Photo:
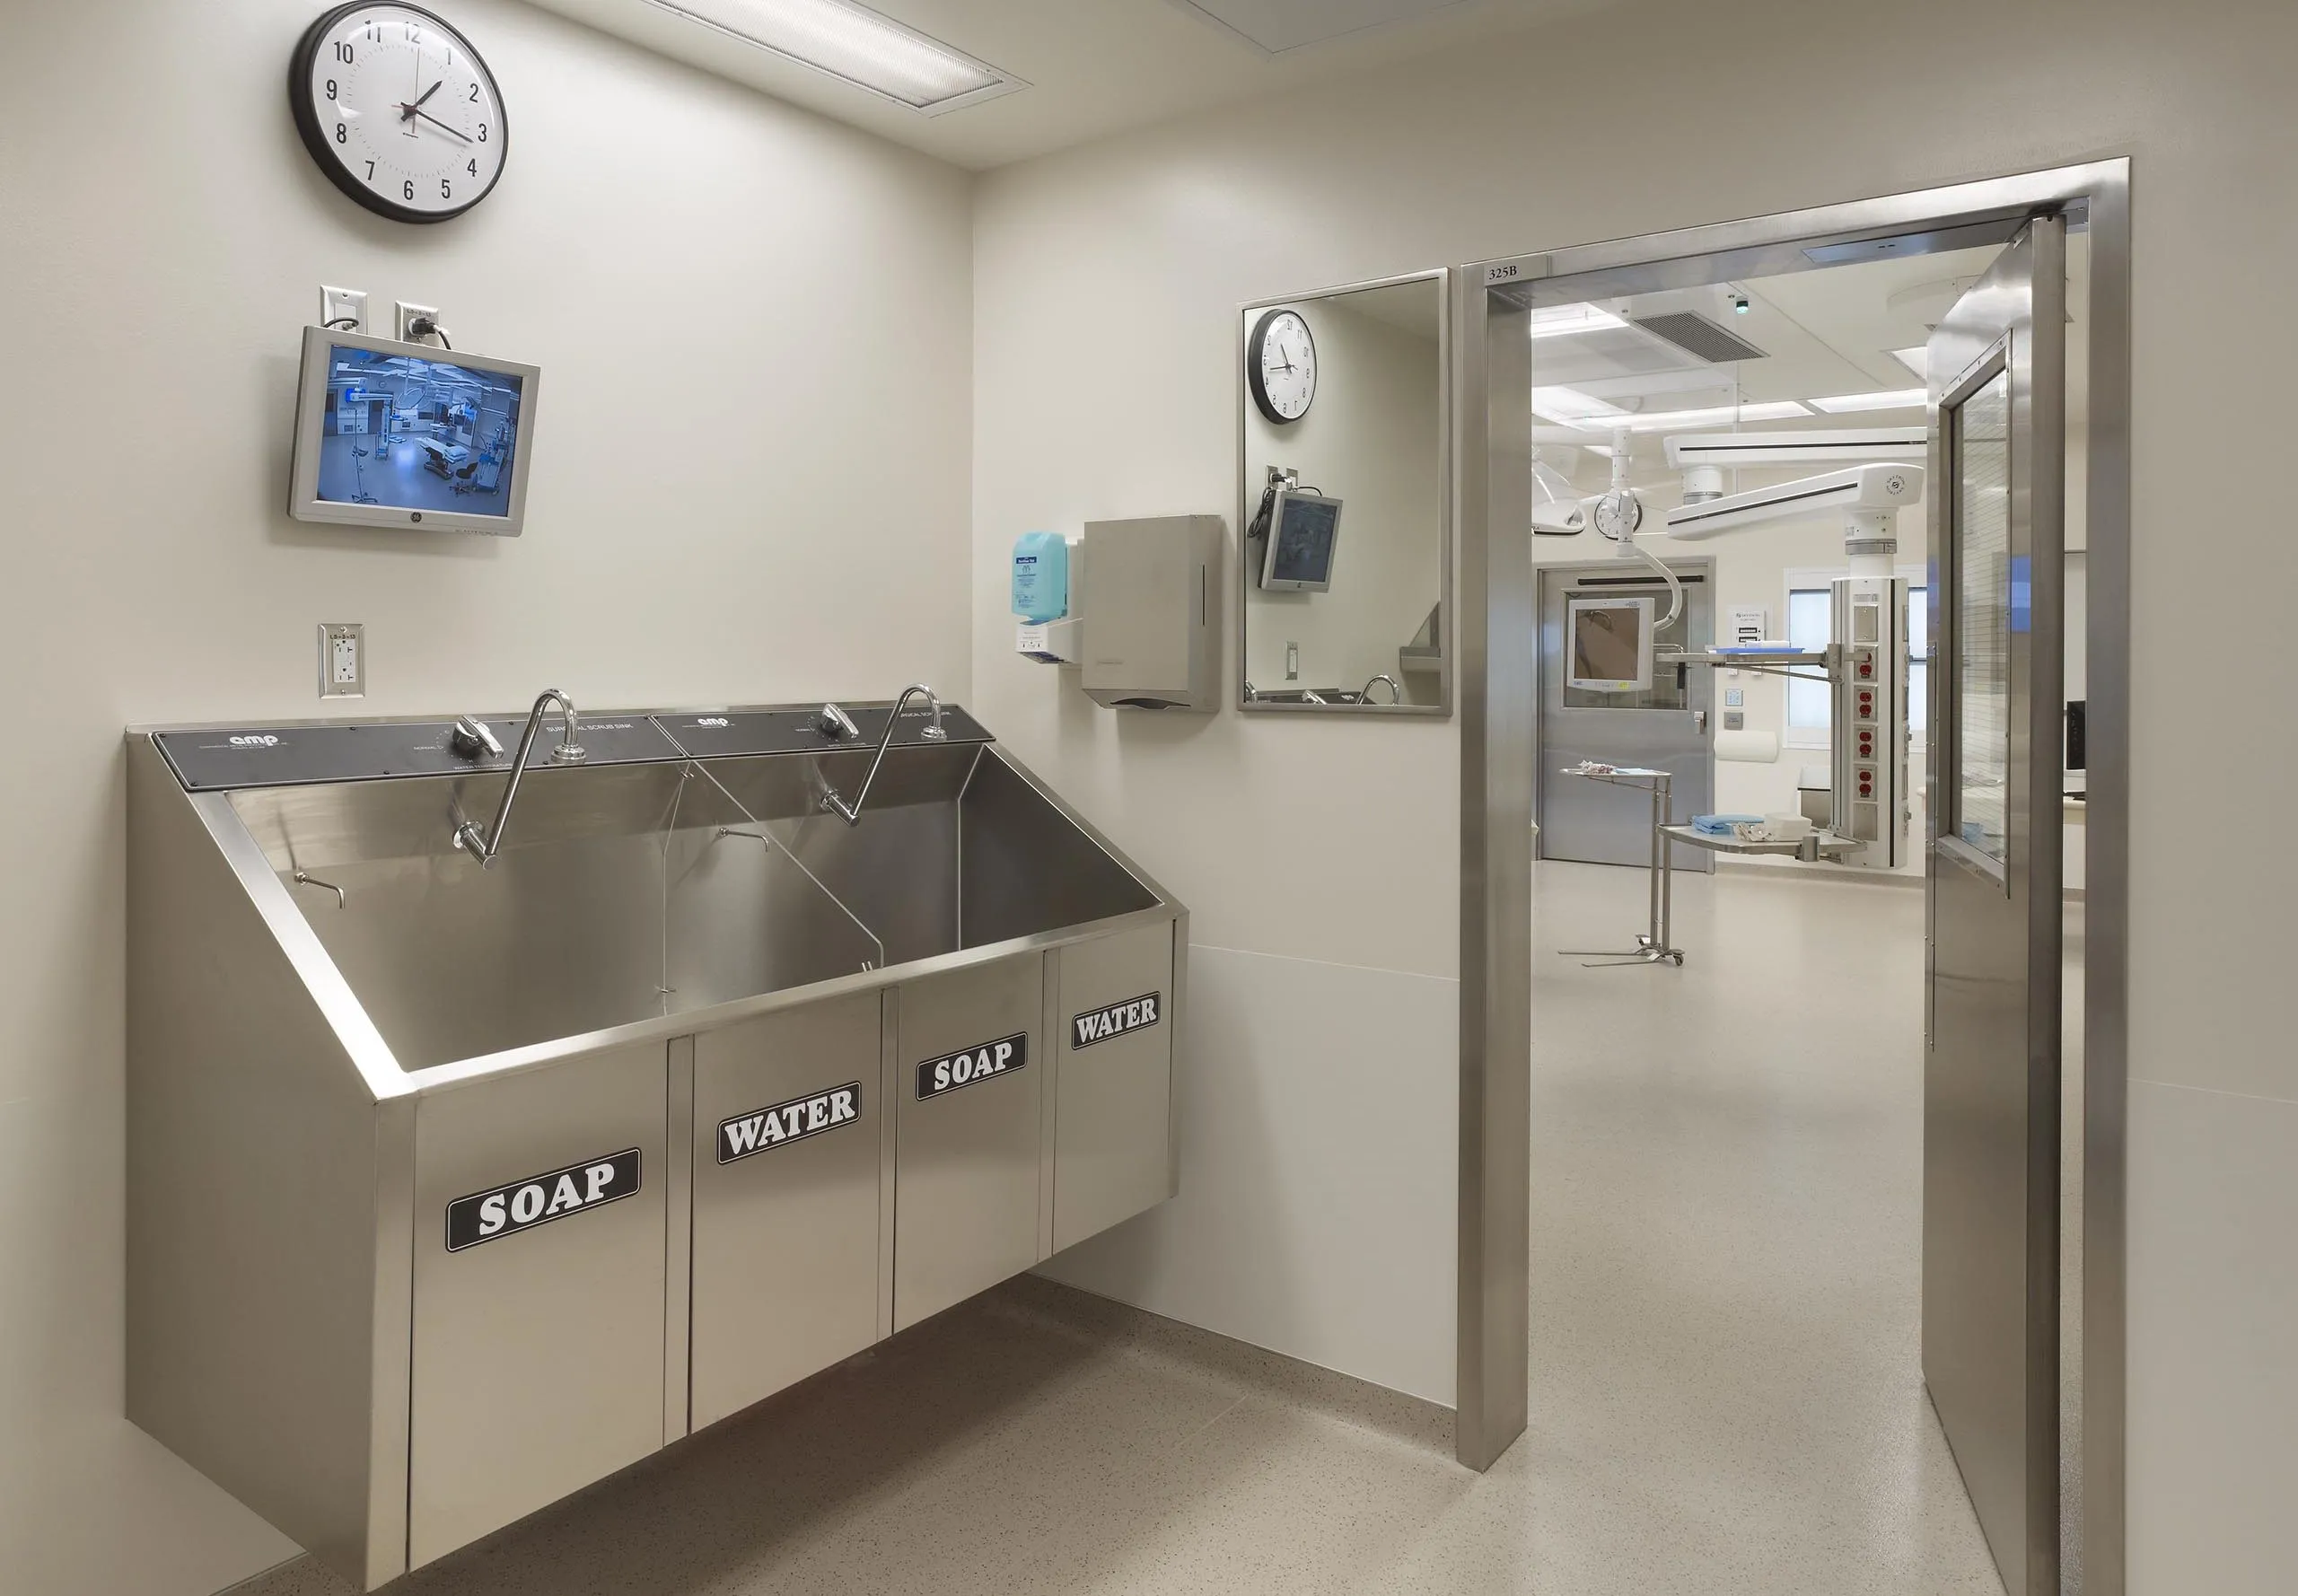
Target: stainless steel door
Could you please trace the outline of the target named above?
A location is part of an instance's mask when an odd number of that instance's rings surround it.
[[[881,1092],[880,995],[867,991],[842,1000],[805,1005],[697,1036],[694,1045],[691,1419],[698,1430],[872,1344],[879,1326]]]
[[[1640,796],[1615,786],[1561,776],[1557,773],[1584,759],[1664,769],[1671,773],[1674,820],[1713,811],[1713,670],[1661,664],[1649,692],[1609,694],[1569,688],[1565,657],[1566,602],[1574,595],[1653,596],[1661,617],[1670,602],[1667,586],[1639,563],[1546,567],[1539,571],[1539,739],[1536,781],[1539,857],[1645,867],[1651,859],[1650,804]],[[1706,649],[1714,640],[1711,563],[1671,562],[1684,586],[1684,611],[1676,625],[1655,634],[1659,649]],[[1680,871],[1712,871],[1715,855],[1706,850],[1677,848],[1674,867]]]
[[[1049,1072],[1043,1033],[1045,954],[1030,953],[899,986],[897,995],[895,1328],[905,1329],[1039,1261],[1043,1089]]]
[[[666,1049],[659,1042],[593,1054],[424,1096],[417,1102],[408,1566],[418,1567],[659,1449],[664,1435]]]
[[[1934,594],[1928,1004],[1925,1145],[1923,1360],[1931,1395],[2010,1596],[2056,1596],[2058,1571],[2058,1269],[2062,614],[2065,340],[2065,224],[2054,217],[2033,221],[1939,327],[1928,348],[1933,399],[1929,578]]]

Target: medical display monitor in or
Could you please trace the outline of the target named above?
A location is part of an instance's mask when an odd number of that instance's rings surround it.
[[[1654,600],[1645,596],[1633,598],[1572,599],[1567,601],[1568,686],[1583,690],[1617,693],[1648,691],[1653,684]]]
[[[304,520],[515,535],[522,529],[537,369],[531,366],[316,328],[307,329],[297,416],[291,513]]]
[[[1267,549],[1260,583],[1264,590],[1285,592],[1329,592],[1336,557],[1341,500],[1294,491],[1279,492],[1271,512]]]

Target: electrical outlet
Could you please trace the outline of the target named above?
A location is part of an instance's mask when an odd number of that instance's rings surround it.
[[[321,623],[319,628],[320,662],[320,693],[321,698],[364,697],[364,625],[360,623]]]
[[[322,326],[331,327],[348,319],[355,324],[349,330],[362,334],[367,331],[367,293],[363,290],[322,285]]]
[[[436,327],[439,312],[436,308],[413,304],[407,302],[395,302],[395,338],[401,342],[417,341],[415,334],[410,330],[411,324],[419,320],[427,320]]]

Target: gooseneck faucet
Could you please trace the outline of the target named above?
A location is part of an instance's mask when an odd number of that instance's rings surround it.
[[[820,802],[823,810],[839,814],[850,826],[857,825],[872,785],[899,726],[900,714],[912,697],[923,695],[931,708],[931,723],[920,733],[927,741],[941,742],[948,736],[942,723],[942,705],[936,695],[924,684],[913,684],[905,688],[893,706],[884,731],[857,794],[850,806],[833,790],[824,792]]]
[[[1401,688],[1394,676],[1384,673],[1374,675],[1367,680],[1358,696],[1359,703],[1372,703],[1369,695],[1375,683],[1387,683],[1391,692],[1390,703],[1393,705],[1401,703]]]
[[[502,844],[531,750],[548,709],[555,704],[562,715],[562,737],[549,757],[553,763],[568,765],[582,763],[587,752],[577,741],[577,711],[569,698],[557,688],[546,689],[535,701],[513,755],[505,785],[489,833],[482,833],[474,821],[465,819],[456,829],[454,842],[486,867],[490,866]]]

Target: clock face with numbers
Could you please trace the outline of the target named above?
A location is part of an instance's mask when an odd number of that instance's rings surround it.
[[[507,146],[507,128],[497,85],[483,60],[459,32],[426,10],[399,4],[337,5],[315,21],[296,47],[290,71],[290,94],[299,131],[314,158],[339,189],[368,208],[397,220],[429,224],[459,215],[484,199],[500,176]]]
[[[1278,425],[1291,424],[1305,415],[1313,401],[1317,385],[1317,359],[1312,333],[1305,319],[1296,311],[1282,309],[1267,312],[1257,321],[1248,340],[1247,372],[1250,391],[1257,406],[1268,420]]]

